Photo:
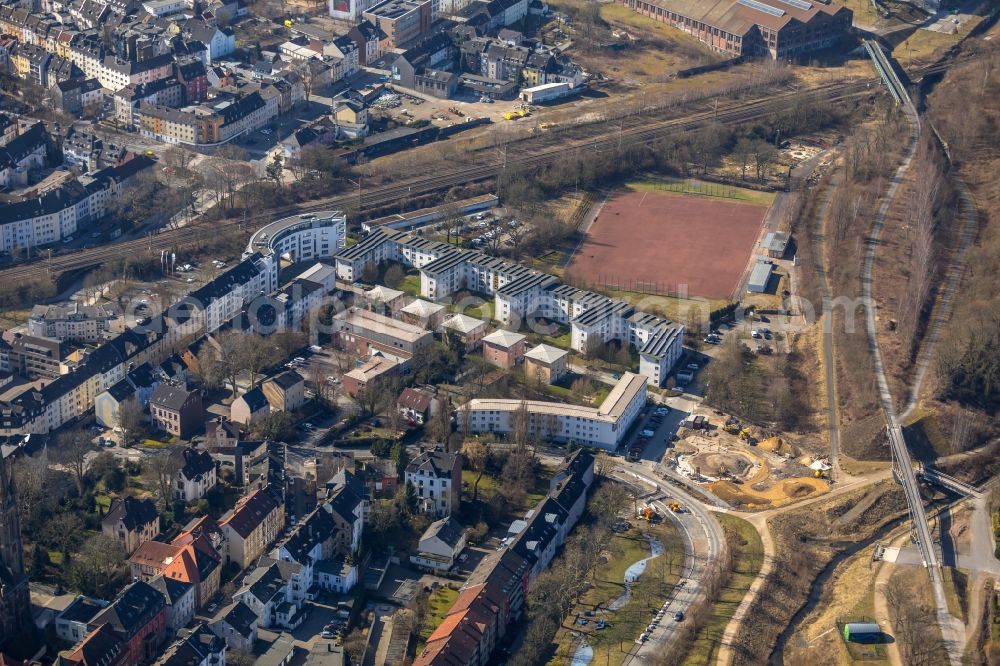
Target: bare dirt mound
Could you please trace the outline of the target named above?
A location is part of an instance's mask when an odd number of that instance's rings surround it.
[[[758,445],[759,448],[784,457],[795,457],[800,454],[799,450],[793,445],[780,438],[775,436],[761,441]]]
[[[747,456],[741,453],[735,452],[723,453],[699,453],[690,459],[691,466],[699,469],[701,473],[708,476],[717,477],[732,475],[739,477],[744,477],[753,469],[753,461]]]
[[[760,483],[749,486],[745,484],[735,484],[730,481],[719,481],[709,484],[708,488],[715,494],[728,502],[741,505],[749,509],[760,509],[783,505],[814,494],[823,493],[829,491],[829,485],[827,481],[808,477],[796,477],[784,480],[769,487],[764,483]]]

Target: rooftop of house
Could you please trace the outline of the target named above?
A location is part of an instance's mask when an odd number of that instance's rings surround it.
[[[228,526],[242,537],[246,538],[270,515],[275,511],[280,509],[280,505],[268,488],[262,488],[239,500],[234,510],[228,516],[223,518],[220,523],[223,527]]]
[[[273,384],[285,391],[303,383],[304,380],[300,374],[293,370],[288,370],[274,377],[269,378],[265,383]]]
[[[432,523],[423,534],[419,540],[422,541],[437,538],[450,547],[455,548],[458,544],[466,530],[454,517],[448,516]]]
[[[270,406],[263,391],[259,386],[241,395],[238,400],[243,402],[252,414]]]
[[[443,305],[434,303],[421,299],[417,299],[400,309],[401,312],[420,317],[429,317],[441,312],[445,309]]]
[[[95,627],[108,623],[120,634],[130,638],[135,635],[151,621],[165,605],[165,599],[157,590],[145,582],[137,581],[127,587],[105,608],[95,616],[90,625]]]
[[[413,343],[418,341],[427,336],[428,332],[417,326],[400,321],[357,307],[353,307],[335,315],[335,320],[341,320],[348,324],[373,333]]]
[[[510,348],[527,338],[524,335],[503,329],[498,329],[483,338],[483,342],[487,344],[506,349]]]
[[[539,362],[548,365],[552,364],[564,359],[568,356],[568,351],[544,344],[540,344],[525,352],[524,358]]]
[[[86,596],[80,595],[58,615],[58,619],[73,622],[85,624],[90,622],[97,613],[107,605],[107,602],[100,601]]]
[[[120,520],[127,530],[134,531],[160,519],[155,503],[148,499],[138,499],[130,496],[123,499],[117,499],[113,500],[108,512],[102,521],[102,525],[116,525]]]
[[[450,477],[458,459],[458,455],[438,450],[423,451],[416,457],[410,461],[406,468],[406,473],[411,474],[417,474],[421,472],[440,478]]]
[[[466,335],[479,331],[485,328],[487,323],[482,320],[461,313],[457,313],[444,321],[443,327],[457,332],[461,334]]]
[[[158,386],[153,393],[150,399],[150,404],[166,409],[176,411],[180,411],[188,402],[193,392],[188,390],[184,387],[163,383]]]
[[[258,621],[258,617],[251,608],[241,601],[237,601],[222,613],[222,620],[229,625],[240,635],[244,637],[249,637]]]
[[[420,413],[426,412],[430,407],[434,399],[434,395],[427,391],[411,387],[407,387],[400,395],[397,402],[398,406],[407,409]]]

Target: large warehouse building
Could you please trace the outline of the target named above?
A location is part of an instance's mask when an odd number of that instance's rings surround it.
[[[820,0],[618,0],[623,4],[641,14],[681,29],[718,51],[734,56],[769,56],[776,59],[787,58],[828,47],[851,30],[853,12],[842,5],[833,5]]]

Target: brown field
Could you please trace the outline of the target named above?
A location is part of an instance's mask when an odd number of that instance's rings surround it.
[[[685,286],[688,295],[714,299],[726,299],[732,296],[743,275],[751,251],[759,235],[768,206],[673,193],[625,191],[613,196],[606,202],[565,273],[576,282],[597,287],[614,288],[655,293],[678,293]]]

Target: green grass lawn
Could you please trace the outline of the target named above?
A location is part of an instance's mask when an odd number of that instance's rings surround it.
[[[776,195],[771,192],[763,192],[747,188],[698,180],[693,178],[679,179],[664,177],[652,177],[639,181],[627,183],[626,187],[636,192],[667,193],[677,193],[714,198],[727,201],[763,205],[771,205]]]
[[[416,297],[420,297],[420,276],[418,272],[417,274],[411,274],[406,276],[398,288],[406,293]]]
[[[499,489],[499,482],[495,477],[484,473],[479,482],[478,491],[480,497],[497,492]],[[468,487],[468,492],[470,497],[478,474],[476,471],[469,469],[462,469],[462,484]]]
[[[546,385],[544,388],[549,394],[555,397],[568,400],[573,397],[573,393],[569,388],[553,385]]]
[[[494,303],[491,301],[486,301],[477,306],[468,306],[460,307],[460,303],[456,303],[451,306],[452,312],[460,312],[468,316],[490,322],[493,318]]]
[[[726,306],[730,302],[725,299],[689,299],[621,290],[610,290],[610,295],[648,312],[660,315],[674,321],[685,322],[692,316],[697,317],[699,321],[703,318],[707,320],[711,312]]]
[[[683,562],[683,545],[674,523],[668,520],[651,526],[643,523],[626,534],[614,536],[610,557],[598,570],[594,577],[595,583],[583,596],[579,605],[565,620],[555,639],[559,646],[553,663],[570,663],[577,639],[569,632],[580,631],[587,634],[588,641],[594,650],[593,664],[620,664],[625,656],[622,646],[627,650],[633,646],[635,638],[643,631],[652,616],[652,609],[660,607],[678,579]],[[592,619],[604,618],[608,624],[605,630],[595,630],[590,623],[585,628],[575,624],[577,618],[589,610],[597,611],[621,595],[624,589],[624,575],[627,568],[637,561],[650,556],[650,547],[644,534],[655,537],[665,545],[666,553],[648,563],[646,571],[633,587],[632,599],[622,608],[613,612],[599,612]]]
[[[567,329],[553,336],[545,336],[547,335],[540,336],[545,343],[554,346],[564,349],[569,349],[572,341],[571,329]]]
[[[591,397],[592,404],[599,405],[605,400],[611,391],[611,386],[604,384],[598,384],[594,393]]]
[[[714,663],[724,630],[763,564],[763,549],[759,534],[750,523],[731,515],[715,513],[715,516],[727,531],[734,531],[742,540],[742,545],[735,549],[732,575],[729,582],[722,591],[718,600],[713,606],[708,620],[695,637],[683,663],[693,666]]]
[[[31,311],[30,309],[8,309],[0,313],[0,324],[5,328],[12,328],[26,323]]]
[[[954,35],[925,29],[919,29],[915,31],[893,49],[892,55],[906,68],[910,65],[911,60],[927,58],[954,45],[962,40],[982,21],[982,17],[975,16],[961,23]]]
[[[549,482],[550,474],[543,469],[538,475],[534,489],[527,493],[523,505],[511,508],[511,514],[520,518],[524,513],[538,504],[547,494],[549,490]],[[501,480],[490,473],[484,473],[479,484],[479,498],[483,499],[501,490]],[[463,485],[468,487],[468,491],[463,490],[465,497],[471,499],[473,489],[477,473],[472,470],[463,469],[462,474]]]
[[[443,621],[447,613],[459,595],[459,591],[443,586],[431,592],[428,601],[428,611],[420,630],[417,647],[416,654],[420,654],[428,638]]]

